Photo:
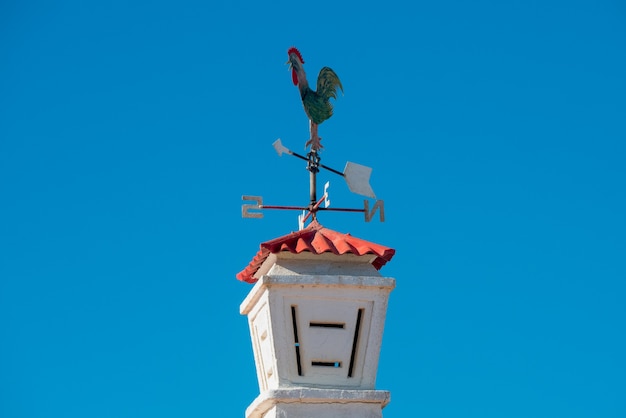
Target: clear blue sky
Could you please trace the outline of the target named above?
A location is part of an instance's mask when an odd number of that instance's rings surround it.
[[[266,204],[300,205],[308,201],[308,174],[300,160],[275,154],[271,144],[278,138],[295,152],[303,152],[309,126],[285,62],[290,45],[301,49],[310,79],[325,65],[334,68],[346,91],[335,103],[335,115],[319,127],[323,142],[322,163],[341,170],[347,160],[373,167],[371,185],[385,204],[386,222],[365,223],[359,214],[321,213],[323,226],[397,249],[396,257],[380,271],[398,282],[391,295],[376,388],[392,391],[385,418],[428,417],[626,417],[626,6],[621,1],[328,2],[192,1],[66,1],[48,2],[4,0],[0,8],[0,416],[8,418],[83,418],[240,417],[259,393],[246,320],[238,307],[252,286],[234,279],[265,241],[297,230],[296,212],[268,211],[262,220],[241,218],[242,195],[262,195]],[[362,198],[350,193],[340,177],[324,172],[319,182],[331,180],[331,200],[334,207],[362,207]]]

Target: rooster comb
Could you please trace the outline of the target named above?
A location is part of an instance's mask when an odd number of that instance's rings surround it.
[[[288,55],[290,55],[293,53],[297,55],[297,56],[303,65],[304,63],[304,61],[301,54],[297,48],[293,47],[292,47],[288,49]]]

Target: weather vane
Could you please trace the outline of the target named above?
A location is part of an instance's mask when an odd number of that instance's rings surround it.
[[[305,149],[311,147],[306,156],[295,153],[284,146],[278,138],[273,145],[279,156],[287,154],[307,161],[307,169],[310,173],[310,201],[308,206],[289,206],[267,205],[263,204],[262,197],[245,195],[241,198],[248,203],[242,204],[242,217],[247,218],[262,218],[263,214],[257,210],[268,209],[299,210],[303,212],[298,218],[300,229],[304,227],[305,222],[310,218],[314,220],[318,211],[323,210],[350,212],[364,212],[366,222],[370,222],[378,209],[380,220],[384,222],[384,204],[383,200],[377,200],[370,210],[369,200],[364,200],[364,208],[330,208],[330,201],[328,195],[329,181],[325,184],[323,196],[318,201],[316,177],[320,167],[345,178],[350,191],[373,199],[377,199],[369,183],[372,169],[355,163],[347,162],[343,172],[334,169],[321,164],[321,158],[318,152],[323,148],[318,132],[318,125],[332,116],[333,108],[330,99],[337,99],[337,87],[343,92],[343,87],[336,73],[330,67],[324,67],[320,70],[317,80],[317,90],[312,90],[309,86],[303,65],[304,61],[301,54],[294,46],[288,49],[288,61],[292,74],[293,84],[298,87],[304,109],[309,121],[310,138],[305,142]]]

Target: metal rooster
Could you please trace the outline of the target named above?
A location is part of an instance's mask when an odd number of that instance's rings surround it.
[[[337,75],[331,68],[325,67],[320,70],[317,81],[317,90],[315,91],[310,88],[307,80],[305,71],[303,67],[304,61],[301,54],[294,46],[288,49],[288,59],[287,63],[292,71],[292,77],[294,85],[298,86],[305,112],[310,122],[310,139],[305,143],[305,148],[310,145],[312,151],[316,151],[322,148],[321,139],[318,135],[318,125],[333,115],[333,108],[329,98],[337,99],[337,86],[343,91],[343,87]]]

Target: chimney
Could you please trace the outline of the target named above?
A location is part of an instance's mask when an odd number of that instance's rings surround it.
[[[246,268],[237,275],[238,279],[255,285],[240,306],[240,312],[248,318],[260,393],[246,410],[246,418],[306,418],[311,417],[382,418],[382,410],[390,400],[390,392],[375,389],[376,376],[389,295],[395,285],[395,279],[380,276],[379,269],[391,259],[395,253],[393,249],[325,228],[314,219],[306,228],[261,244],[259,251]]]

